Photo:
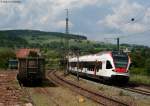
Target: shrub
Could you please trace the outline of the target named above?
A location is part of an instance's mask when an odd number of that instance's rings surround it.
[[[149,76],[150,74],[150,59],[149,57],[146,61],[145,66],[146,71]]]
[[[14,58],[15,58],[15,52],[11,49],[7,48],[3,49],[5,48],[1,48],[0,51],[0,68],[7,68],[8,66],[8,60]]]

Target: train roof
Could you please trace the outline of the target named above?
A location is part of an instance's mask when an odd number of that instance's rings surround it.
[[[105,56],[105,57],[109,55],[110,57],[110,55],[115,56],[122,56],[126,55],[127,57],[127,54],[122,52],[114,51],[103,51],[105,52],[100,52],[96,54],[87,55],[81,56],[79,56],[79,61],[92,61],[96,61],[100,60],[100,56],[106,55]],[[78,61],[77,58],[78,57],[72,57],[74,58],[69,58],[69,62],[71,62]]]
[[[104,51],[106,52],[100,52],[96,54],[87,55],[81,56],[79,56],[79,61],[97,61],[101,58],[98,58],[103,55],[111,54],[113,52],[109,51]],[[72,62],[77,61],[77,57],[72,57],[74,58],[69,58],[69,61]]]

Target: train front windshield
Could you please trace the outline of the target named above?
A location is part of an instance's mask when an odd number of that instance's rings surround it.
[[[128,55],[126,54],[113,54],[113,58],[114,62],[116,68],[127,68],[128,62]]]

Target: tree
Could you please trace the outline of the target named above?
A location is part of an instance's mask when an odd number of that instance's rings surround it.
[[[145,66],[146,71],[149,76],[150,74],[150,59],[149,57],[146,61]]]
[[[3,47],[1,50],[0,48],[0,68],[7,68],[8,66],[8,60],[11,59],[15,58],[15,52],[11,49],[6,48],[8,49],[5,48],[5,50]]]

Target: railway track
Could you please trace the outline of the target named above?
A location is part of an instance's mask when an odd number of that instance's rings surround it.
[[[150,86],[149,85],[139,84],[133,83],[129,83],[128,85],[121,87],[117,85],[110,85],[121,89],[132,92],[143,95],[148,96],[150,96]],[[93,81],[94,82],[98,84],[100,83],[96,81],[97,82]],[[87,79],[82,78],[85,80]],[[89,81],[88,79],[87,81]],[[106,83],[106,85],[107,85],[107,84]]]
[[[33,88],[35,90],[47,96],[49,101],[51,101],[48,103],[53,102],[51,103],[55,104],[55,106],[59,106],[59,104],[51,97],[51,93],[49,92],[48,88],[40,86],[41,87],[37,87]],[[34,102],[30,93],[28,87],[24,87],[23,85],[20,85],[21,89],[23,89],[24,92],[27,96],[29,100],[29,101],[32,105],[33,106],[37,106],[35,102]],[[50,86],[50,84],[47,84],[47,86]]]
[[[141,87],[141,90],[140,88],[132,87],[129,86],[129,87],[122,88],[122,89],[136,93],[148,96],[150,96],[150,89],[145,89],[145,87]]]
[[[122,87],[118,87],[118,85],[116,86],[117,85],[112,85],[115,87],[128,91],[132,92],[143,95],[148,96],[150,96],[150,85],[141,84],[139,83],[140,84],[134,83],[130,83],[127,85]],[[100,81],[96,82],[96,83],[100,83],[98,82]],[[87,79],[82,78],[85,80]],[[95,80],[94,81],[95,83]]]
[[[64,79],[62,76],[58,76],[56,73],[56,71],[52,71],[48,73],[48,75],[51,80],[58,85],[60,85],[70,88],[71,90],[76,92],[83,96],[84,96],[100,104],[100,105],[109,106],[132,106],[135,104],[131,103],[128,103],[115,99],[111,97],[105,96],[105,95],[89,89],[84,87],[83,87],[77,83],[72,82]]]

